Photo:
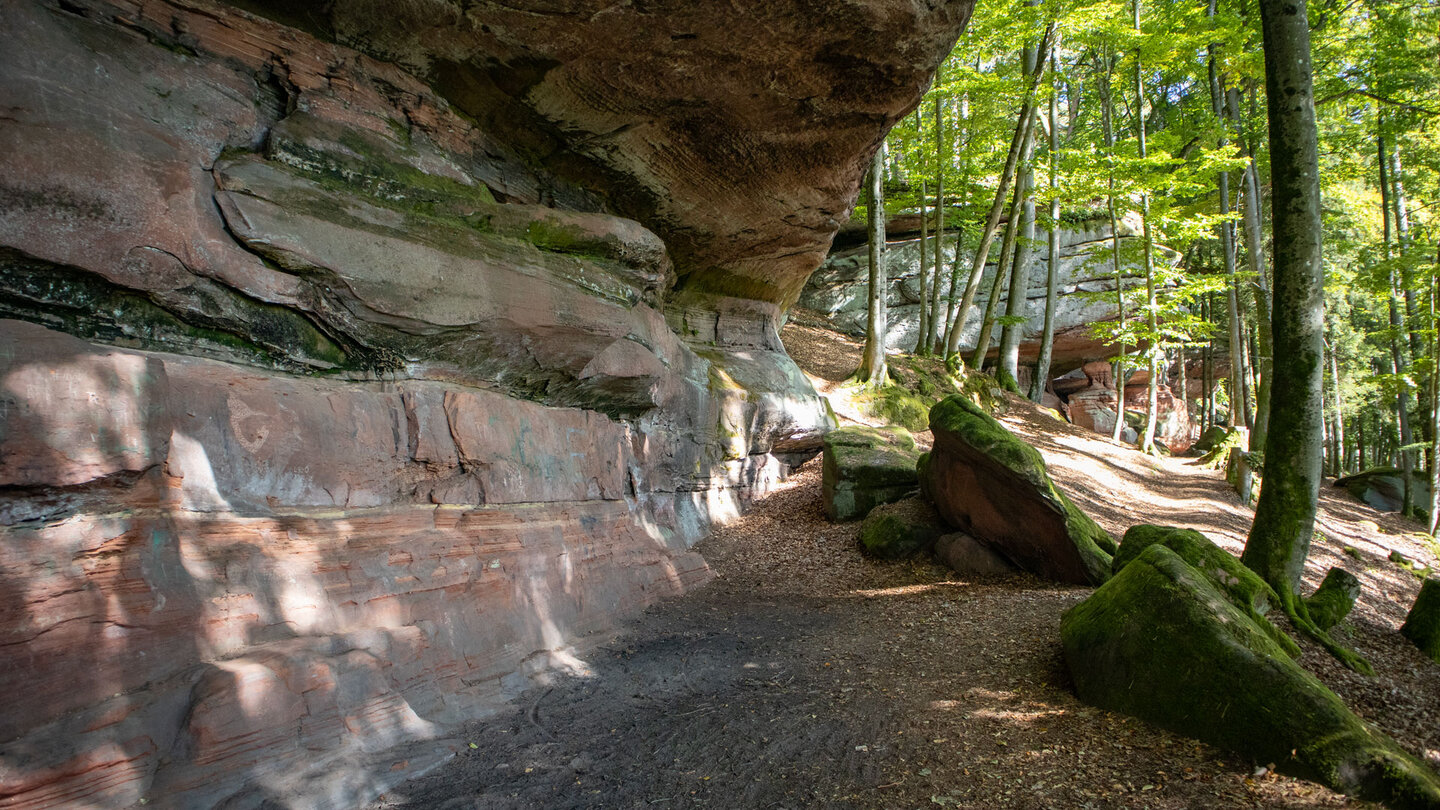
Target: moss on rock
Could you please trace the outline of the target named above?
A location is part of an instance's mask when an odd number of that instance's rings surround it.
[[[1200,572],[1167,546],[1154,542],[1083,602],[1068,610],[1061,620],[1061,634],[1066,661],[1081,699],[1103,708],[1133,715],[1176,732],[1277,765],[1281,771],[1321,782],[1343,792],[1403,808],[1440,806],[1440,779],[1425,765],[1352,713],[1336,695],[1295,663],[1275,641]]]
[[[948,531],[931,505],[919,497],[910,497],[896,502],[875,507],[865,518],[860,530],[859,538],[863,549],[869,554],[884,559],[900,559],[916,555],[930,549],[939,537]]]
[[[1157,544],[1167,547],[1204,576],[1290,656],[1299,656],[1299,646],[1265,618],[1265,614],[1282,603],[1273,588],[1233,555],[1216,545],[1203,534],[1195,530],[1146,524],[1139,524],[1128,529],[1113,562],[1113,571],[1118,572],[1150,547]]]
[[[1361,592],[1361,584],[1358,578],[1344,569],[1332,567],[1316,592],[1305,600],[1310,620],[1322,630],[1327,631],[1339,624],[1351,611]]]
[[[1440,580],[1431,578],[1424,582],[1401,630],[1402,634],[1411,640],[1423,653],[1440,664]]]
[[[824,440],[822,471],[822,487],[827,518],[839,522],[862,518],[875,506],[901,499],[917,488],[916,466],[920,453],[911,434],[903,428],[846,427],[827,433]]]

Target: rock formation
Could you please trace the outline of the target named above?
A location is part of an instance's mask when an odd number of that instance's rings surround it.
[[[1114,302],[1096,294],[1116,289],[1110,262],[1110,235],[1107,223],[1087,223],[1062,231],[1059,309],[1055,322],[1056,338],[1052,368],[1058,376],[1086,361],[1108,356],[1115,351],[1091,335],[1090,324],[1116,318]],[[799,300],[800,305],[828,315],[833,328],[857,336],[865,335],[868,261],[863,242],[855,246],[853,238],[842,241],[808,282]],[[885,261],[889,278],[887,347],[910,350],[916,343],[921,295],[919,273],[919,238],[906,230],[904,218],[898,227],[890,227]],[[1046,299],[1044,253],[1031,256],[1030,287],[1027,291],[1025,337],[1021,350],[1022,364],[1036,361]],[[961,335],[961,352],[967,357],[975,346],[996,264],[987,265],[975,306]],[[945,267],[941,294],[948,295],[951,265],[954,260],[954,229],[941,244]],[[1125,285],[1143,284],[1143,268],[1124,265]],[[1139,223],[1121,221],[1122,244],[1136,236]],[[933,242],[927,241],[926,256],[933,259]],[[962,250],[962,263],[968,273],[968,253]]]
[[[949,525],[977,539],[1022,569],[1054,581],[1097,586],[1108,578],[1116,546],[1112,538],[1069,500],[1051,481],[1039,452],[1018,438],[977,405],[958,394],[941,401],[932,409],[930,419],[935,448],[920,463],[921,490],[935,504],[937,512]]]
[[[0,598],[0,685],[14,700],[0,727],[3,800],[15,805],[249,806],[303,795],[311,806],[349,806],[434,763],[447,730],[546,672],[584,672],[582,636],[709,576],[690,544],[818,447],[832,418],[781,347],[775,325],[852,206],[868,152],[914,103],[969,14],[969,2],[858,1],[816,27],[809,6],[788,0],[743,10],[726,4],[367,3],[24,0],[0,8]]]
[[[1066,413],[1072,423],[1110,436],[1118,415],[1117,390],[1112,364],[1105,360],[1092,360],[1053,381],[1053,390],[1066,406]],[[1156,438],[1176,453],[1187,451],[1193,443],[1194,424],[1190,416],[1189,404],[1185,399],[1176,397],[1167,379],[1157,387],[1157,415]],[[1131,369],[1122,387],[1127,423],[1122,430],[1122,438],[1132,444],[1136,439],[1148,405],[1148,368]]]
[[[1239,600],[1223,570],[1194,566],[1164,543],[1152,543],[1119,570],[1115,576],[1062,616],[1061,633],[1065,658],[1080,699],[1102,708],[1124,713],[1275,766],[1278,770],[1324,783],[1334,789],[1397,808],[1432,808],[1440,805],[1440,777],[1395,742],[1351,712],[1337,696],[1296,663],[1274,638],[1280,631],[1262,629],[1246,597]]]
[[[915,491],[918,486],[916,466],[921,454],[912,435],[902,427],[874,428],[855,426],[831,431],[825,435],[822,463],[822,485],[824,508],[828,519],[837,523],[863,518],[876,506],[897,501]]]

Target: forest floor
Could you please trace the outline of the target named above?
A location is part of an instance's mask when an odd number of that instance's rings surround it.
[[[428,777],[400,786],[376,802],[374,808],[1003,808],[1300,808],[1369,806],[1125,716],[1086,707],[1071,691],[1059,645],[1059,616],[1091,591],[1020,576],[998,579],[967,578],[927,561],[879,562],[860,555],[855,524],[828,524],[822,513],[818,458],[738,520],[698,545],[717,579],[687,596],[655,606],[612,637],[587,648],[590,675],[535,688],[506,712],[471,725],[457,758]],[[1312,589],[1333,564],[1354,572],[1365,585],[1359,604],[1337,634],[1375,664],[1377,677],[1356,676],[1307,641],[1302,662],[1355,710],[1440,769],[1440,670],[1397,633],[1420,583],[1387,557],[1393,549],[1427,566],[1437,561],[1413,524],[1363,505],[1328,486],[1305,580]],[[1134,522],[1193,526],[1238,554],[1252,515],[1217,474],[1180,458],[1154,458],[1072,426],[1018,399],[1010,399],[1002,421],[1041,450],[1058,485],[1117,539]],[[870,422],[839,385],[857,365],[859,347],[830,332],[793,324],[783,333],[788,349],[847,422]]]

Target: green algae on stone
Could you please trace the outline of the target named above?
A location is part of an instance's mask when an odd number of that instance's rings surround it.
[[[1202,574],[1164,544],[1153,543],[1088,598],[1063,614],[1060,629],[1065,658],[1080,698],[1097,707],[1132,715],[1179,733],[1276,765],[1280,771],[1320,782],[1336,790],[1399,808],[1434,808],[1440,805],[1440,777],[1385,735],[1363,722],[1333,693],[1289,657],[1283,648]]]
[[[1246,613],[1259,628],[1292,657],[1301,654],[1298,645],[1265,618],[1265,614],[1282,603],[1273,588],[1233,555],[1216,545],[1202,533],[1190,529],[1144,524],[1139,524],[1128,529],[1113,560],[1113,570],[1117,573],[1153,545],[1161,545],[1168,548],[1204,576],[1240,610]]]
[[[822,486],[827,517],[832,521],[839,522],[861,518],[877,505],[898,500],[917,488],[916,465],[920,454],[910,433],[902,428],[847,427],[828,432],[823,441]]]
[[[1402,634],[1412,641],[1425,655],[1440,665],[1440,579],[1429,578],[1425,580],[1401,630]]]

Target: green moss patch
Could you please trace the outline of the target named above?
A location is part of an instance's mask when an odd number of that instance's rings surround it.
[[[1205,577],[1274,642],[1293,658],[1301,653],[1298,645],[1264,617],[1273,608],[1281,604],[1273,588],[1236,558],[1198,531],[1174,527],[1140,524],[1130,528],[1125,535],[1113,562],[1113,570],[1117,573],[1151,546],[1160,545],[1168,548]]]
[[[860,530],[860,543],[867,553],[883,559],[900,559],[917,555],[933,547],[937,539],[948,531],[932,507],[922,498],[910,497],[894,503],[877,506],[866,516]]]
[[[1400,808],[1440,807],[1440,779],[1427,766],[1352,713],[1337,696],[1292,660],[1283,648],[1207,578],[1166,545],[1152,543],[1092,595],[1062,616],[1061,635],[1066,661],[1081,699],[1096,706],[1136,716],[1171,730],[1275,765],[1282,771],[1324,783],[1333,789]]]
[[[916,467],[920,454],[912,435],[902,428],[846,427],[827,433],[824,439],[822,470],[822,486],[827,517],[837,522],[862,518],[877,505],[898,500],[916,489],[918,482]]]
[[[1440,664],[1440,580],[1432,579],[1425,580],[1400,632],[1409,639],[1428,657]]]

